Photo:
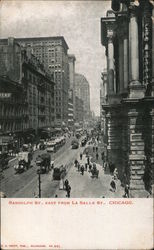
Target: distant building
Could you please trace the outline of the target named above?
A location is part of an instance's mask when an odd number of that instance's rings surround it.
[[[6,86],[8,85],[11,90],[11,96],[9,99],[2,98],[3,104],[0,108],[0,112],[2,113],[2,119],[3,121],[1,127],[3,131],[1,132],[4,134],[8,132],[12,133],[13,131],[19,135],[19,140],[26,140],[27,136],[31,140],[30,135],[38,134],[38,129],[49,128],[53,127],[54,117],[54,81],[37,58],[28,51],[24,50],[13,38],[9,38],[11,39],[0,40],[0,64],[1,62],[0,72],[1,80],[2,82],[0,86],[0,94],[3,94],[3,91],[7,93],[7,90],[4,84],[6,81]],[[12,101],[11,97],[13,98],[12,106],[6,103]],[[9,119],[6,121],[5,115]],[[14,115],[12,118],[12,113]],[[15,120],[10,120],[13,118]],[[19,113],[20,115],[20,120],[19,117]],[[7,102],[3,101],[7,100]]]
[[[84,115],[84,120],[89,119],[90,113],[90,91],[89,84],[86,78],[81,74],[77,74],[76,72],[75,77],[75,95],[83,101]]]
[[[55,37],[45,37],[23,38],[19,38],[15,40],[20,43],[23,47],[31,51],[33,55],[35,55],[40,61],[40,62],[44,64],[46,69],[48,69],[53,76],[54,77],[55,87],[55,95],[54,99],[55,105],[55,124],[56,126],[60,126],[63,124],[67,124],[68,114],[68,100],[69,78],[69,71],[68,56],[67,52],[68,50],[68,46],[63,36],[57,36]]]
[[[76,59],[74,55],[69,54],[68,56],[69,68],[69,88],[72,92],[73,104],[73,119],[75,119],[75,63]]]
[[[69,88],[73,90],[74,90],[75,86],[75,62],[76,60],[75,55],[70,54],[68,55],[69,69]]]
[[[75,99],[75,107],[76,113],[75,122],[78,123],[83,123],[84,115],[84,110],[83,101],[79,98],[76,96]]]
[[[73,110],[74,112],[73,106],[74,108],[73,101],[73,90],[69,90],[68,106],[68,127],[71,129],[73,129],[74,121],[74,117]]]

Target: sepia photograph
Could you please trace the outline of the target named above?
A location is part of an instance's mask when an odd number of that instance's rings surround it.
[[[154,153],[154,21],[154,0],[9,0],[0,0],[0,202],[0,239],[0,249],[5,250],[149,250],[154,248],[153,233]]]
[[[153,45],[152,40],[154,36],[153,1],[134,0],[70,1],[0,0],[0,183],[0,198],[146,198],[153,198],[154,140],[154,94]]]

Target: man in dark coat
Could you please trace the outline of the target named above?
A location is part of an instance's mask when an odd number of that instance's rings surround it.
[[[70,198],[71,186],[68,184],[66,191],[67,193],[67,197]]]
[[[64,183],[65,189],[67,190],[69,183],[70,182],[66,179]]]
[[[116,190],[116,184],[114,180],[112,180],[110,184],[111,187],[114,193]]]
[[[82,153],[80,153],[80,160],[82,160]]]
[[[84,175],[84,166],[82,164],[81,169],[81,174]]]

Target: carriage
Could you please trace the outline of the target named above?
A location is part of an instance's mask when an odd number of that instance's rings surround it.
[[[65,168],[62,164],[60,167],[55,167],[53,170],[53,180],[59,180],[64,179],[64,178],[66,175],[66,166]]]
[[[99,172],[99,171],[96,167],[96,166],[95,164],[91,170],[91,172],[92,176],[90,177],[94,178],[98,178]]]
[[[45,153],[41,155],[39,155],[36,159],[36,165],[40,167],[37,171],[39,171],[41,174],[48,173],[51,168],[51,158],[50,154],[46,153]]]
[[[31,162],[32,158],[32,154],[31,153],[26,151],[27,152],[19,152],[18,156],[17,157],[18,161],[17,165],[14,166],[15,173],[20,173],[25,172],[23,171],[30,169],[28,168],[32,167]]]

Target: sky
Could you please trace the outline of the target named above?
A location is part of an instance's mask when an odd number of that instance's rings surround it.
[[[106,11],[111,8],[110,0],[94,1],[51,1],[21,0],[23,1],[15,0],[0,0],[0,35],[2,38],[13,37],[27,37],[50,36],[64,36],[69,48],[68,53],[75,55],[76,59],[75,69],[76,73],[83,74],[88,80],[90,87],[90,102],[91,110],[95,112],[96,116],[100,114],[100,93],[101,73],[106,66],[105,49],[101,44],[100,23],[100,18],[106,15]]]

